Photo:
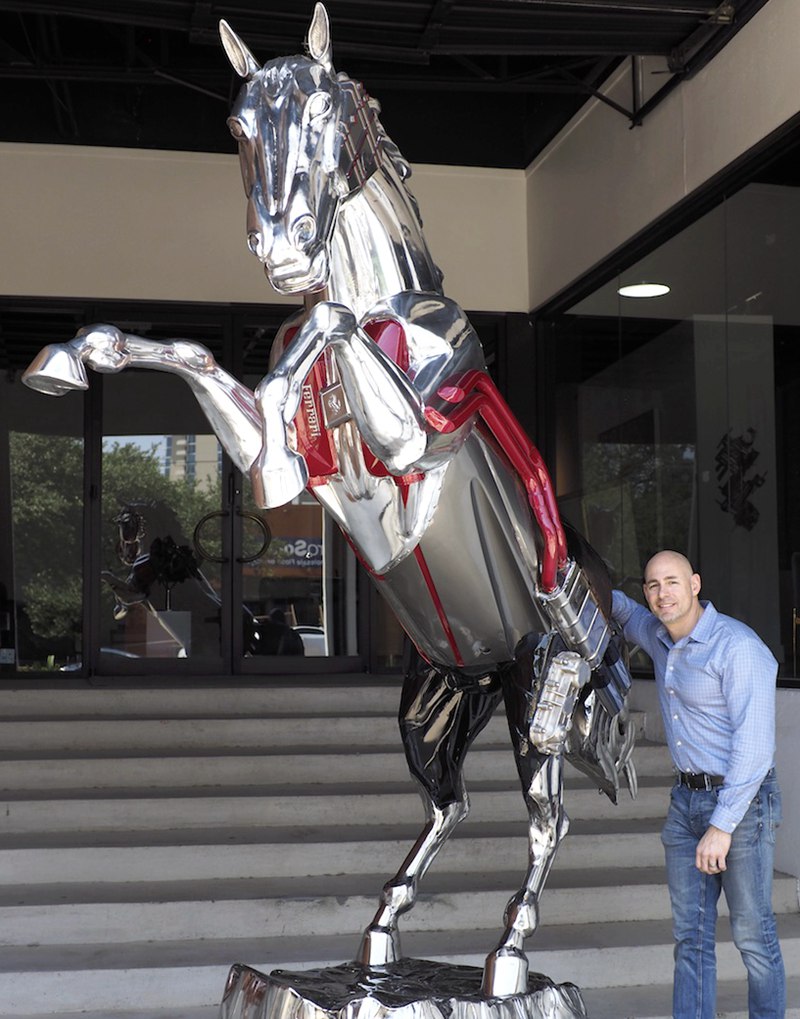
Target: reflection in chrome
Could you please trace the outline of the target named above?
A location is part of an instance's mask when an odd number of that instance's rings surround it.
[[[113,616],[118,621],[124,618],[133,606],[140,606],[164,632],[174,648],[175,658],[189,658],[191,648],[187,646],[187,635],[182,637],[170,623],[171,589],[175,584],[190,583],[203,600],[220,612],[222,600],[202,569],[203,560],[225,562],[224,557],[214,556],[200,543],[199,536],[204,526],[212,519],[227,516],[225,512],[207,513],[195,526],[191,545],[175,543],[171,535],[180,533],[180,524],[171,509],[163,502],[150,501],[143,503],[133,502],[123,505],[113,520],[118,529],[116,548],[118,559],[129,571],[123,578],[108,570],[102,570],[100,576],[112,591],[115,601]],[[271,617],[258,617],[243,603],[243,650],[246,655],[304,655],[306,643],[301,635],[283,619]],[[262,540],[255,556],[240,557],[240,562],[249,562],[261,555],[270,544],[272,537],[267,524],[257,514],[241,513],[242,517],[253,521],[260,528]],[[153,588],[159,583],[165,588],[165,611],[157,609],[153,600]]]
[[[247,241],[277,291],[305,296],[305,307],[283,326],[275,342],[269,372],[253,394],[220,368],[203,346],[184,340],[153,342],[102,324],[85,329],[70,343],[45,348],[25,373],[26,384],[54,395],[86,387],[86,366],[102,373],[143,366],[177,374],[192,388],[229,456],[250,475],[260,506],[280,506],[307,487],[343,529],[414,644],[399,711],[408,764],[425,800],[426,825],[396,875],[385,885],[377,913],[366,930],[356,959],[364,966],[380,967],[402,959],[397,919],[414,905],[419,882],[469,806],[462,775],[464,756],[502,698],[529,816],[529,866],[523,884],[507,905],[503,937],[486,962],[482,991],[488,998],[520,994],[529,986],[524,941],[539,925],[539,897],[568,822],[563,806],[562,764],[565,753],[615,801],[622,775],[634,792],[633,731],[624,705],[630,684],[619,637],[610,626],[610,584],[604,564],[588,545],[562,526],[546,466],[487,375],[479,339],[461,308],[442,294],[441,276],[426,246],[416,203],[406,185],[411,171],[380,123],[378,106],[356,81],[334,71],[327,13],[318,3],[308,34],[308,55],[273,60],[262,66],[228,25],[220,24],[225,52],[244,83],[228,123],[238,143],[247,205]],[[323,409],[321,392],[333,396]]]
[[[267,976],[246,966],[234,965],[230,971],[219,1014],[219,1019],[317,1019],[350,1019],[354,1016],[374,1016],[383,1019],[586,1019],[585,1007],[577,987],[569,983],[557,985],[541,974],[530,974],[524,993],[511,997],[486,999],[481,990],[481,970],[475,967],[446,964],[417,959],[404,959],[395,966],[381,970],[368,970],[356,963],[300,972],[276,970]]]

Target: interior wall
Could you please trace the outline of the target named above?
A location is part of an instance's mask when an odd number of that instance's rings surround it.
[[[0,240],[0,286],[5,295],[297,304],[297,298],[283,299],[272,290],[245,242],[245,204],[237,156],[229,155],[26,144],[0,144],[0,219],[4,227]],[[528,312],[525,219],[525,176],[523,171],[430,166],[415,167],[410,186],[420,204],[428,243],[445,276],[445,293],[469,310]]]
[[[637,128],[631,128],[628,119],[597,99],[590,100],[527,170],[528,264],[531,309],[541,306],[608,257],[613,252],[800,111],[800,63],[796,58],[796,41],[800,34],[800,5],[794,0],[770,0],[699,74],[678,86]],[[630,110],[631,106],[631,67],[625,64],[603,90],[609,98]]]

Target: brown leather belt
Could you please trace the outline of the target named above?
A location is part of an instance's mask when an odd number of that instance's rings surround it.
[[[678,784],[685,786],[692,790],[704,790],[708,791],[714,788],[721,786],[724,782],[724,777],[715,775],[678,772],[677,780]]]

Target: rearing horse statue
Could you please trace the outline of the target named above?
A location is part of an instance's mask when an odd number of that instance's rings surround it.
[[[623,774],[634,795],[633,731],[625,708],[630,679],[610,617],[610,586],[603,564],[587,544],[563,528],[545,465],[487,375],[479,339],[462,310],[442,293],[442,278],[424,241],[418,208],[405,183],[411,170],[381,126],[378,106],[358,83],[333,70],[328,13],[317,3],[307,40],[308,55],[271,60],[262,67],[225,21],[219,25],[225,52],[244,84],[227,124],[238,143],[247,204],[247,240],[277,292],[305,296],[305,307],[281,326],[266,376],[253,393],[219,367],[207,349],[189,340],[151,341],[102,324],[83,329],[73,341],[44,348],[24,375],[27,385],[53,396],[88,387],[86,366],[102,373],[143,366],[177,375],[190,385],[230,458],[250,477],[257,502],[264,508],[284,505],[306,487],[336,520],[414,645],[401,696],[400,725],[407,761],[425,802],[426,824],[396,875],[384,887],[375,917],[365,930],[356,961],[377,968],[402,958],[397,919],[414,905],[419,881],[469,807],[462,774],[465,754],[502,699],[529,818],[529,866],[523,883],[506,908],[502,938],[486,960],[482,992],[495,998],[520,993],[528,986],[524,941],[538,926],[540,896],[568,820],[563,808],[563,761],[572,760],[615,801]]]

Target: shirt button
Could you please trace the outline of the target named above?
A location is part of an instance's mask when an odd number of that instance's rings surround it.
[[[682,746],[682,741],[678,740],[676,745],[678,746]]]
[[[676,714],[674,714],[673,717],[674,720],[678,720],[678,715]]]

